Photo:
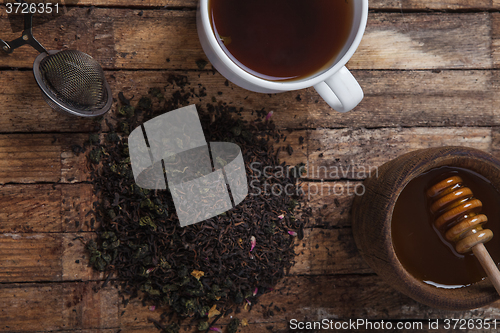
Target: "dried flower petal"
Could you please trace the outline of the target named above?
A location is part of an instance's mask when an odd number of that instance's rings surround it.
[[[282,214],[278,216],[279,219],[283,219],[284,218],[284,214]]]
[[[220,333],[223,331],[219,328],[215,327],[210,327],[209,330],[211,331],[215,331]]]
[[[244,317],[241,321],[241,326],[244,327],[248,326],[248,324],[249,324],[247,319],[245,318]]]
[[[250,252],[253,250],[256,245],[256,240],[255,236],[251,236],[251,247]]]
[[[215,316],[220,315],[220,312],[216,309],[216,305],[214,304],[210,309],[208,313],[208,317],[209,319]]]
[[[204,272],[203,271],[193,270],[190,274],[198,280],[200,280],[200,278],[204,276]]]
[[[257,287],[254,289],[253,296],[256,296],[258,292],[258,288]]]
[[[298,234],[294,231],[288,231],[288,232],[291,236],[296,237],[297,235]]]
[[[155,267],[151,267],[153,268],[149,268],[146,272],[148,274],[152,272],[157,268]]]
[[[271,117],[273,115],[273,111],[270,111],[266,116],[265,120],[268,121]]]
[[[157,306],[150,306],[149,309],[151,311],[155,311],[156,307]]]

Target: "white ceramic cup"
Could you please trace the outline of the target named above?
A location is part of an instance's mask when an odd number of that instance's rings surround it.
[[[263,93],[275,93],[303,89],[313,86],[325,101],[335,110],[341,112],[346,112],[356,107],[363,98],[363,92],[359,84],[345,65],[352,56],[360,43],[366,26],[368,14],[368,0],[354,0],[354,14],[351,32],[345,45],[334,63],[326,69],[302,79],[286,81],[272,81],[257,77],[240,68],[224,51],[217,40],[212,29],[208,5],[209,0],[199,0],[197,15],[197,28],[200,41],[204,51],[212,65],[227,79],[240,87],[253,91]]]

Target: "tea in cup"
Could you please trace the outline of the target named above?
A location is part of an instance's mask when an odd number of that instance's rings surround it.
[[[313,86],[329,105],[341,112],[349,111],[363,99],[363,91],[355,79],[345,66],[360,43],[366,24],[368,12],[368,0],[259,0],[245,1],[223,0],[200,0],[198,8],[197,21],[198,32],[203,49],[214,67],[229,80],[237,85],[252,91],[268,93],[296,90]]]

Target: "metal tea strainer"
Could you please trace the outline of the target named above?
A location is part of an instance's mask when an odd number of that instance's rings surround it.
[[[44,98],[48,105],[57,111],[84,117],[93,117],[101,115],[109,111],[112,105],[112,96],[110,87],[105,78],[103,69],[95,59],[85,53],[76,50],[48,51],[32,36],[32,20],[33,14],[24,14],[24,30],[21,37],[10,42],[6,42],[0,39],[0,48],[5,52],[10,54],[15,49],[27,43],[40,52],[34,62],[33,69],[35,79],[43,93]]]

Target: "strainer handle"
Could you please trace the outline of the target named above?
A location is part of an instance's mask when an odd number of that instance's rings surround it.
[[[14,49],[15,49],[26,44],[28,44],[34,48],[41,53],[48,53],[46,49],[33,37],[32,31],[33,13],[24,14],[24,30],[22,36],[10,42],[5,41],[0,39],[0,46],[2,50],[8,54],[12,53]],[[21,3],[25,3],[25,0],[15,0]]]

